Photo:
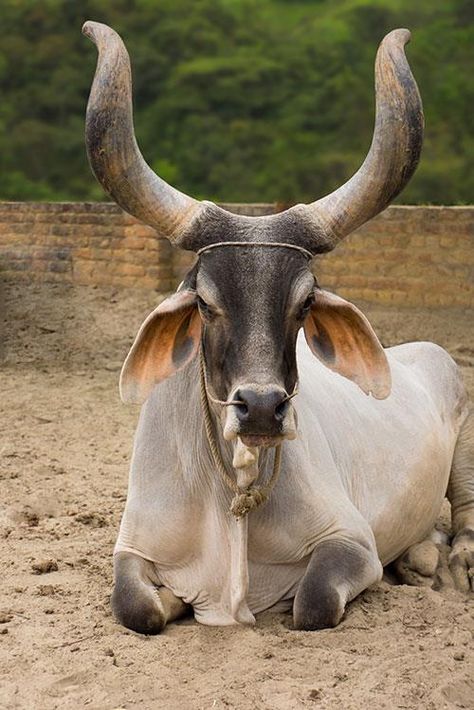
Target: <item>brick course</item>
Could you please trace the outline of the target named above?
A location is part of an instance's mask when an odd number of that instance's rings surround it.
[[[110,203],[0,203],[0,275],[1,279],[122,286],[153,289],[166,293],[174,288],[194,259],[192,254],[174,248],[153,230]],[[313,261],[320,284],[350,299],[408,306],[474,306],[474,207],[414,207],[396,206],[390,208],[350,236],[332,252]],[[280,206],[256,204],[252,205],[222,205],[237,213],[259,215],[278,211]]]

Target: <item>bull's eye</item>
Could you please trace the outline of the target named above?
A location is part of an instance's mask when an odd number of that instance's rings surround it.
[[[314,297],[312,293],[305,299],[305,300],[301,306],[299,313],[299,317],[300,319],[304,319],[308,313],[312,306],[314,301]]]
[[[209,320],[211,319],[213,315],[213,311],[211,307],[198,295],[197,299],[199,311],[201,315],[204,320]]]

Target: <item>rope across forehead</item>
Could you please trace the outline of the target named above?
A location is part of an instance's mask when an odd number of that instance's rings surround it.
[[[293,249],[305,255],[308,259],[312,259],[314,255],[308,250],[297,245],[280,242],[258,242],[236,241],[225,241],[208,245],[200,249],[196,252],[198,256],[210,250],[222,247],[272,247]]]

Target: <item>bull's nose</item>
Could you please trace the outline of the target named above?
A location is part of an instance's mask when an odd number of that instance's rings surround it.
[[[236,414],[241,426],[242,431],[266,434],[277,434],[288,410],[289,406],[289,402],[286,391],[281,388],[273,388],[262,392],[249,388],[239,388],[233,398],[241,403],[235,406]]]

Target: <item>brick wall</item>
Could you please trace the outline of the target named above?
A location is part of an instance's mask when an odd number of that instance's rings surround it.
[[[419,207],[395,206],[389,208],[351,235],[330,254],[316,260],[315,270],[323,285],[350,299],[390,304],[417,306],[474,306],[474,207]]]
[[[156,232],[125,213],[112,203],[0,203],[0,277],[5,279],[72,282],[80,284],[112,285],[151,288],[169,292],[174,286],[172,247],[167,240],[158,237]]]
[[[174,249],[153,230],[127,215],[112,203],[0,203],[0,278],[4,279],[140,287],[166,292],[173,289],[193,260],[193,254]],[[389,207],[384,213],[351,235],[330,254],[315,259],[315,271],[322,285],[354,300],[417,306],[474,306],[474,207],[397,207]],[[256,215],[278,211],[274,205],[225,205],[234,212]]]

